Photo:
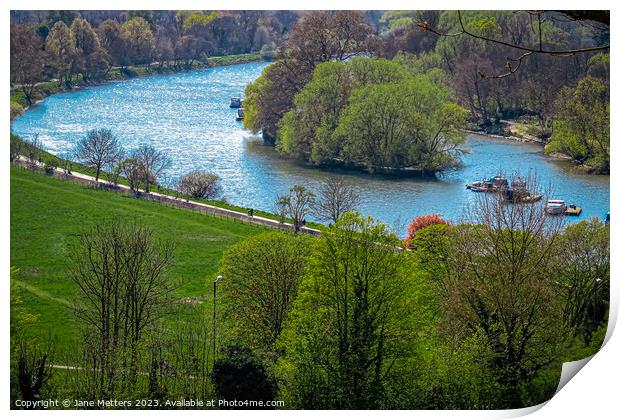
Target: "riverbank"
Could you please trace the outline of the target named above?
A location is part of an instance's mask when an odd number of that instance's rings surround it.
[[[103,78],[97,80],[85,81],[79,76],[75,76],[70,88],[64,85],[59,85],[58,80],[51,80],[37,83],[34,88],[32,96],[34,104],[38,103],[53,94],[75,91],[85,87],[95,86],[112,81],[127,80],[132,78],[164,74],[183,73],[208,68],[228,66],[264,61],[265,59],[258,53],[243,54],[213,57],[209,57],[206,61],[194,60],[189,63],[168,62],[164,63],[155,62],[148,65],[120,67],[112,67]],[[27,111],[30,105],[26,99],[25,94],[16,86],[11,86],[10,93],[10,121]]]

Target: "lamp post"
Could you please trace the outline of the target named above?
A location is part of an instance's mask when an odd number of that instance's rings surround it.
[[[213,360],[215,364],[216,354],[216,312],[217,296],[216,298],[217,290],[217,283],[223,279],[223,275],[218,275],[214,281],[213,284]]]

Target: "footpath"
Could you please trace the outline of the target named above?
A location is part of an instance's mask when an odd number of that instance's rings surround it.
[[[250,215],[237,211],[223,208],[208,204],[185,199],[152,191],[147,193],[143,190],[132,191],[127,185],[119,184],[114,184],[106,180],[101,180],[96,181],[95,177],[74,171],[69,172],[57,167],[54,171],[54,176],[61,179],[79,183],[86,185],[93,186],[115,192],[130,194],[139,199],[157,202],[208,214],[221,216],[239,220],[245,222],[278,229],[294,231],[294,226],[290,223],[255,215]],[[322,231],[304,226],[300,228],[300,233],[316,236],[320,236]],[[16,163],[20,166],[27,167],[33,164],[25,156],[20,156]],[[43,169],[43,165],[37,161],[35,164],[38,168]]]

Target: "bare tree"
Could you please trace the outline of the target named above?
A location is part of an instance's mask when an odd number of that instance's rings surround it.
[[[359,195],[353,186],[345,181],[345,177],[329,177],[321,184],[318,190],[319,197],[312,208],[313,214],[318,220],[329,221],[335,223],[345,212],[353,210],[359,205],[360,201]]]
[[[295,232],[299,232],[302,226],[305,222],[305,217],[309,214],[311,206],[314,204],[315,198],[315,194],[302,185],[295,185],[289,190],[288,194],[284,195],[278,197],[276,204],[281,214],[288,216],[292,219]]]
[[[96,170],[95,181],[98,182],[101,171],[104,167],[117,162],[124,154],[123,150],[118,140],[111,130],[102,128],[88,131],[86,135],[76,144],[74,153],[76,158],[84,164],[93,168]]]
[[[24,140],[24,146],[22,150],[25,154],[28,161],[32,168],[36,168],[39,161],[41,161],[42,143],[37,132],[29,139]]]
[[[189,197],[203,199],[211,199],[219,195],[222,189],[220,182],[220,178],[217,174],[209,172],[195,170],[190,172],[183,176],[179,182],[178,190]]]
[[[83,323],[85,347],[91,365],[90,370],[94,396],[111,396],[119,386],[130,387],[135,383],[140,345],[145,333],[159,318],[170,299],[173,288],[165,274],[172,260],[174,248],[172,244],[158,241],[149,228],[138,224],[125,224],[116,221],[96,225],[80,235],[79,243],[72,247],[68,256],[70,261],[69,275],[80,291],[75,310],[76,317]]]
[[[120,171],[127,180],[129,186],[132,192],[137,193],[139,188],[140,183],[146,178],[150,178],[150,175],[146,173],[145,169],[142,163],[137,160],[133,158],[129,158],[122,161],[119,165]]]
[[[139,162],[140,162],[144,169],[143,173],[146,177],[142,180],[145,184],[145,192],[150,193],[149,189],[150,185],[157,182],[157,177],[172,164],[172,160],[166,153],[159,151],[150,145],[142,144],[136,150],[132,152],[132,157]]]

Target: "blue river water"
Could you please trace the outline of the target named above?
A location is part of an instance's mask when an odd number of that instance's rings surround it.
[[[173,185],[182,174],[194,169],[213,171],[221,176],[224,197],[230,202],[241,206],[273,211],[276,198],[295,184],[315,185],[334,172],[310,168],[280,158],[274,150],[243,129],[241,123],[235,121],[235,110],[229,108],[230,97],[243,95],[245,85],[259,76],[266,63],[253,63],[175,74],[137,78],[50,96],[13,121],[12,131],[26,139],[37,133],[49,152],[65,155],[80,137],[92,128],[111,128],[128,151],[142,143],[150,144],[170,155],[174,163],[161,178],[163,185]],[[610,192],[609,177],[582,174],[568,163],[544,156],[539,145],[500,140],[471,135],[466,139],[470,153],[463,155],[463,168],[442,175],[436,179],[396,179],[351,172],[342,174],[357,188],[361,198],[360,210],[391,225],[402,235],[410,219],[433,212],[453,221],[461,220],[464,209],[476,194],[465,189],[463,184],[500,173],[509,174],[534,172],[542,185],[551,185],[554,196],[584,208],[581,216],[569,220],[576,221],[593,216],[604,217],[609,210]]]

